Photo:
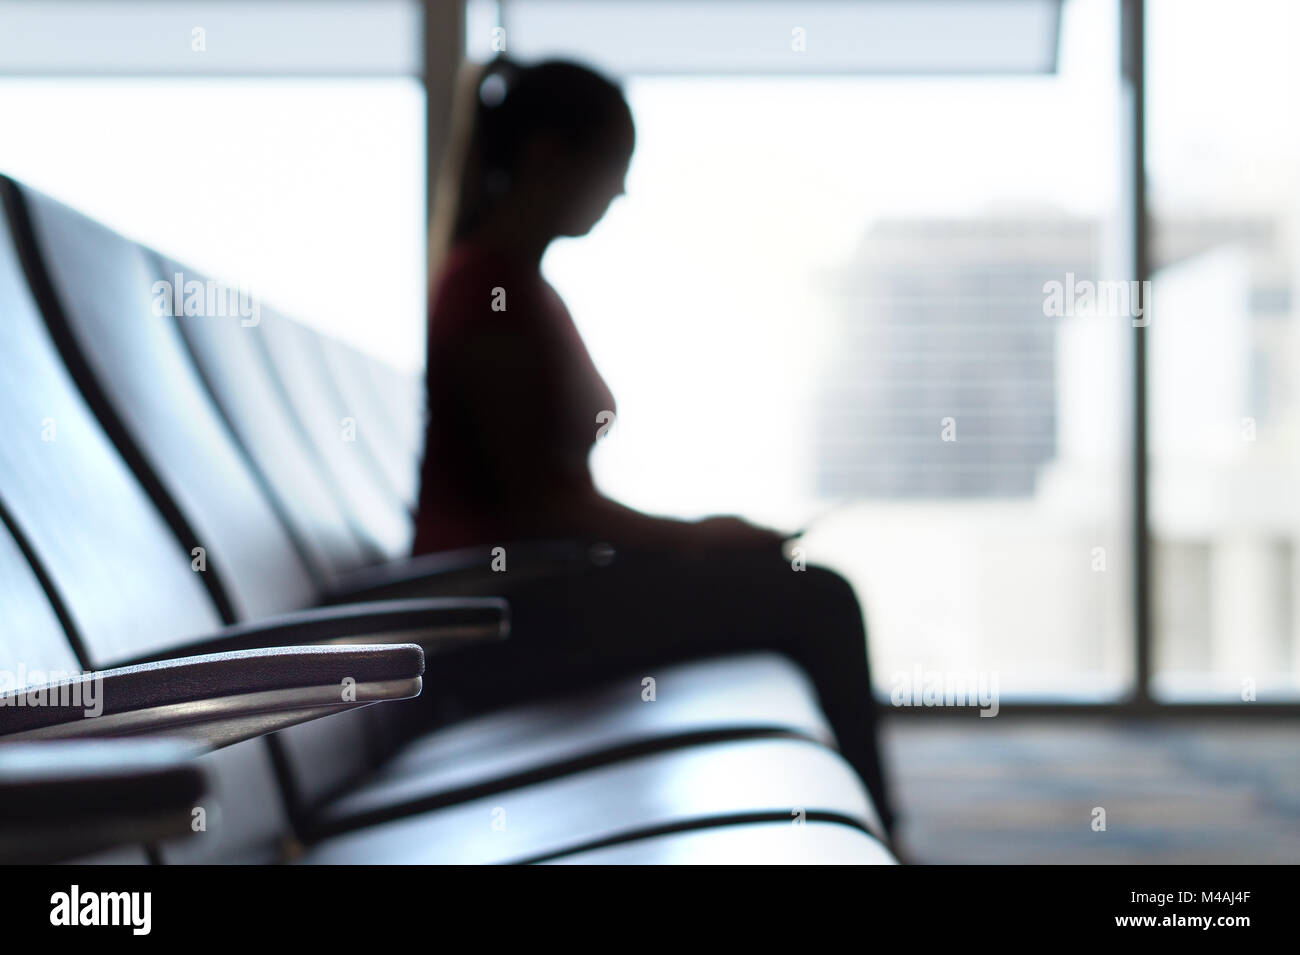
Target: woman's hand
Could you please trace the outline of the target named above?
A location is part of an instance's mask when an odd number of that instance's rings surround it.
[[[696,545],[704,549],[780,552],[787,537],[774,530],[757,526],[735,516],[721,516],[703,519],[692,525]]]

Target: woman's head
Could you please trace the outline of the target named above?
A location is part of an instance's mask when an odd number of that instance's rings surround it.
[[[634,129],[630,111],[618,87],[590,69],[560,60],[522,66],[502,58],[468,74],[455,139],[440,186],[441,226],[448,244],[474,236],[493,216],[506,215],[520,228],[551,237],[583,235],[601,218],[611,201],[623,191],[623,182],[634,144]]]

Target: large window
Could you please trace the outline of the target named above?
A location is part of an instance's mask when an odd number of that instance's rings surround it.
[[[958,78],[844,75],[725,76],[632,74],[624,79],[638,125],[638,145],[625,197],[591,237],[553,249],[544,267],[567,301],[619,401],[619,421],[596,453],[597,476],[604,490],[645,509],[687,516],[724,509],[789,528],[812,525],[800,544],[807,559],[835,566],[855,583],[867,609],[876,676],[881,689],[916,671],[975,672],[997,681],[1003,695],[1100,700],[1118,695],[1132,680],[1131,548],[1128,518],[1129,316],[1080,291],[1121,277],[1124,265],[1116,259],[1120,158],[1117,17],[1113,2],[1073,0],[1064,6],[1058,70],[1052,73]]]
[[[843,571],[863,595],[879,689],[920,672],[993,678],[1006,699],[1294,701],[1300,691],[1300,496],[1300,312],[1300,65],[1288,45],[1300,26],[1300,8],[1287,0],[869,0],[609,0],[468,0],[464,24],[471,57],[573,55],[619,75],[635,110],[639,138],[627,192],[591,237],[554,247],[545,263],[619,400],[619,419],[593,460],[602,489],[643,509],[687,517],[727,510],[784,528],[805,528],[800,557]],[[406,368],[423,358],[426,142],[441,142],[421,80],[423,48],[420,0],[130,0],[108,3],[0,2],[0,169],[189,264],[247,285],[280,308]],[[1121,78],[1121,39],[1146,35]],[[1145,139],[1130,108],[1144,94]]]
[[[1242,0],[1229,6],[1207,0],[1155,0],[1147,5],[1148,141],[1147,166],[1152,216],[1153,300],[1150,340],[1151,490],[1155,582],[1155,689],[1166,698],[1278,699],[1294,696],[1300,685],[1300,628],[1293,593],[1300,580],[1300,442],[1300,304],[1296,292],[1300,267],[1300,73],[1293,42],[1300,33],[1300,8],[1288,0]]]
[[[195,268],[243,284],[275,306],[399,365],[414,368],[422,361],[425,306],[425,96],[419,77],[419,4],[397,0],[276,0],[263,4],[135,1],[121,4],[20,2],[0,4],[0,170]]]

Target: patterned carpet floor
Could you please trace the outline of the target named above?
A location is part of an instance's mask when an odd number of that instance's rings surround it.
[[[1190,720],[1123,721],[1104,718],[1044,719],[1003,715],[993,719],[940,721],[893,716],[885,724],[885,744],[900,818],[899,841],[912,862],[972,864],[1300,864],[1300,721]],[[1096,808],[1104,809],[1105,831],[1093,829]]]

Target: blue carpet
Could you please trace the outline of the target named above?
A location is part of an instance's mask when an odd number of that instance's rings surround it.
[[[923,863],[1027,864],[1153,864],[1300,863],[1300,724],[1295,721],[1117,721],[1109,718],[1046,720],[1006,716],[943,723],[893,715],[885,724],[886,751],[901,819],[900,843],[912,861]],[[1093,831],[1094,806],[1105,809],[1106,831]]]

